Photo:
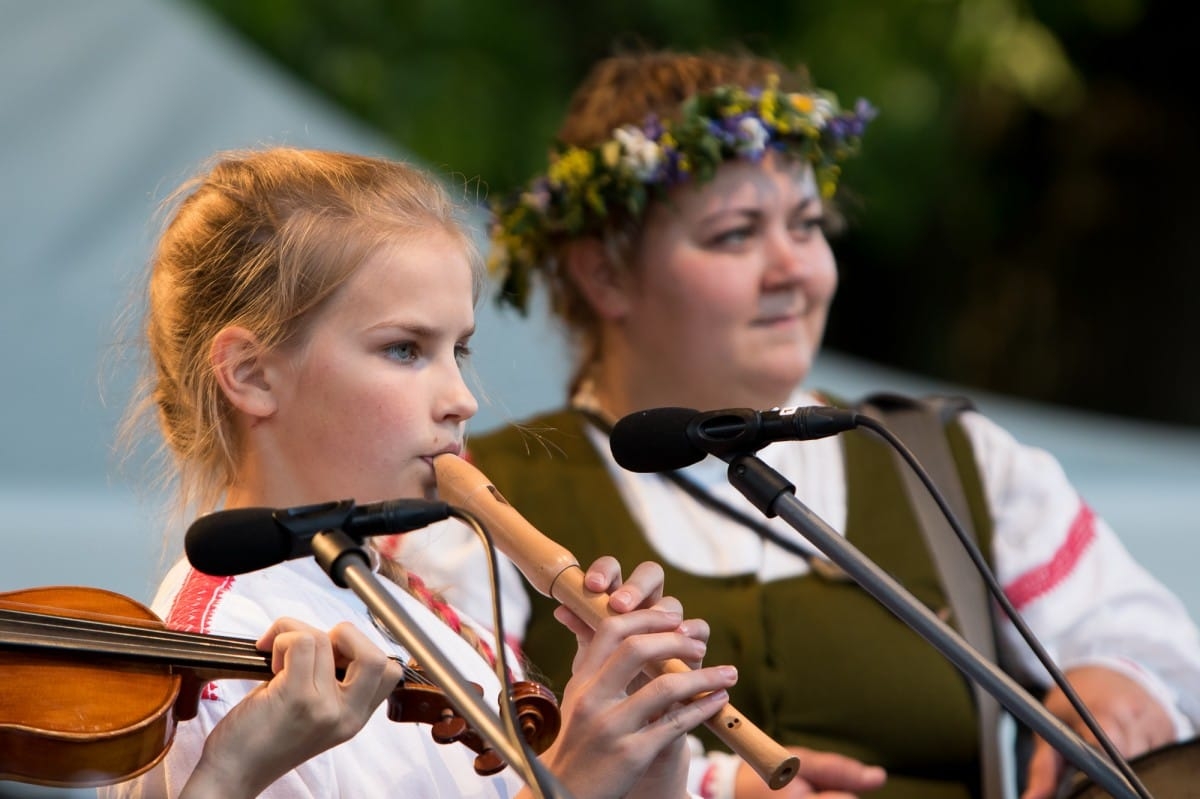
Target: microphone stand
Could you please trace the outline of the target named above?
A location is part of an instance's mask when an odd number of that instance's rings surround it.
[[[864,555],[794,495],[794,485],[754,454],[737,454],[729,457],[728,480],[767,517],[779,516],[802,535],[871,595],[915,631],[1036,733],[1040,735],[1068,760],[1116,799],[1139,799],[1138,795],[1114,766],[1084,742],[998,667],[984,658],[959,635],[881,568]]]
[[[543,797],[569,799],[571,795],[556,778],[510,736],[498,717],[484,702],[473,687],[445,657],[428,636],[412,619],[410,615],[382,585],[371,569],[368,556],[358,543],[340,529],[318,532],[311,540],[312,551],[317,562],[337,586],[353,590],[364,602],[370,611],[421,666],[466,721],[516,771],[535,794]]]

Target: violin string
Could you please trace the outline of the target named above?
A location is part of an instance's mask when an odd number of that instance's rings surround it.
[[[221,651],[228,654],[242,654],[255,651],[252,641],[225,637],[210,641],[208,635],[141,627],[133,625],[125,626],[108,623],[37,614],[23,614],[23,617],[4,614],[12,623],[36,629],[59,633],[65,630],[88,636],[92,640],[151,642],[197,647],[210,651]]]
[[[72,643],[72,639],[63,639],[64,633],[74,633],[73,643],[77,646],[87,644],[98,648],[106,645],[115,650],[109,654],[130,654],[132,649],[148,656],[164,657],[170,655],[189,657],[204,656],[223,659],[226,664],[262,666],[268,662],[252,641],[227,637],[219,637],[213,641],[203,634],[178,632],[132,625],[123,626],[110,623],[18,611],[0,611],[0,620],[7,622],[9,631],[21,637],[26,644],[40,642],[49,647],[63,647]]]
[[[0,610],[0,620],[8,619],[14,622],[32,625],[41,625],[50,630],[70,629],[83,632],[139,639],[152,639],[160,641],[172,640],[183,643],[204,643],[211,649],[225,647],[228,651],[237,652],[253,646],[253,642],[246,639],[209,634],[170,630],[166,628],[143,626],[137,624],[45,614],[28,611]]]
[[[248,664],[257,667],[267,667],[270,662],[270,654],[257,649],[254,641],[226,636],[215,636],[127,624],[4,609],[0,609],[0,631],[6,635],[0,643],[35,645],[40,648],[78,648],[86,643],[97,647],[108,643],[110,649],[120,649],[101,653],[130,655],[129,642],[140,644],[142,653],[165,659],[179,659],[196,654],[198,650],[208,657],[217,654],[238,659],[238,665]],[[401,664],[405,681],[426,685],[434,685],[424,672],[394,655],[392,659]],[[63,639],[63,632],[76,633],[75,639]]]

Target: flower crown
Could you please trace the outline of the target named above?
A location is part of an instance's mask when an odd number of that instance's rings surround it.
[[[739,158],[758,162],[770,148],[811,162],[823,198],[833,197],[840,173],[839,162],[855,152],[865,128],[877,112],[871,104],[860,98],[853,111],[840,111],[836,97],[829,92],[778,92],[778,76],[771,75],[762,89],[725,86],[691,97],[682,105],[680,119],[672,123],[650,115],[642,126],[626,125],[614,130],[612,139],[590,149],[556,143],[547,173],[531,181],[524,190],[494,204],[489,269],[502,280],[498,300],[525,312],[532,273],[547,260],[554,239],[600,233],[613,217],[639,219],[652,196],[661,196],[671,187],[691,179],[709,181],[723,161]]]

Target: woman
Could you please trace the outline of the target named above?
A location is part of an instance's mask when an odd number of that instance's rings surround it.
[[[493,261],[504,279],[503,298],[523,308],[532,280],[542,279],[578,354],[567,408],[471,441],[470,456],[529,520],[585,560],[599,551],[663,561],[673,593],[711,624],[710,656],[739,664],[742,675],[732,700],[770,734],[800,751],[801,768],[794,795],[840,790],[890,797],[968,797],[981,790],[979,734],[970,687],[944,659],[818,556],[800,557],[766,541],[754,527],[764,523],[802,547],[807,546],[784,522],[763,520],[725,481],[725,464],[713,458],[685,470],[685,479],[624,473],[610,458],[606,427],[636,409],[678,406],[705,410],[831,404],[833,400],[803,386],[821,341],[837,282],[836,264],[825,236],[841,160],[853,151],[873,111],[864,103],[849,113],[774,62],[750,57],[646,53],[613,57],[597,63],[572,100],[547,174],[498,210]],[[1046,453],[1024,447],[979,414],[967,412],[947,429],[983,546],[1014,602],[1127,757],[1190,734],[1200,717],[1200,652],[1194,627],[1175,598],[1133,563],[1104,522],[1093,515]],[[797,495],[932,608],[945,611],[948,597],[888,451],[861,434],[769,448],[759,454],[797,485]],[[525,654],[559,680],[568,672],[552,657],[559,640],[540,597],[510,594],[506,603]],[[693,788],[708,796],[757,796],[764,790],[743,765],[714,753],[696,765]],[[1051,796],[1064,764],[1039,741],[1026,775],[1028,799]],[[1012,672],[1045,690],[1050,681],[1003,621],[995,632]],[[443,533],[429,548],[458,587],[479,584],[463,577],[468,550]],[[1079,720],[1056,688],[1045,705],[1081,732]],[[477,601],[459,588],[451,591],[467,608]],[[406,541],[404,551],[419,559],[423,548]]]
[[[289,507],[351,497],[361,502],[435,495],[433,457],[460,451],[464,425],[478,407],[459,373],[474,330],[474,304],[483,266],[454,205],[435,181],[409,166],[354,155],[284,149],[222,155],[207,172],[185,185],[151,263],[146,328],[151,364],[143,403],[154,412],[177,474],[182,508],[202,512],[221,507]],[[147,774],[104,793],[116,796],[512,796],[520,788],[512,770],[480,778],[465,747],[435,744],[427,727],[390,722],[379,703],[400,675],[385,655],[408,657],[348,591],[339,590],[310,558],[228,578],[209,577],[180,562],[166,576],[154,604],[171,628],[256,638],[274,648],[280,675],[265,685],[226,680],[205,686],[197,718],[181,724],[164,760]],[[580,641],[573,680],[562,702],[563,729],[542,759],[576,797],[681,796],[687,761],[683,733],[720,709],[737,674],[726,666],[653,679],[640,691],[627,688],[647,664],[674,656],[698,665],[707,629],[702,621],[682,621],[678,602],[662,595],[662,569],[643,563],[623,585],[615,560],[603,559],[586,576],[595,591],[621,587],[622,613],[592,632],[566,610],[558,615]],[[376,557],[396,599],[458,668],[492,702],[500,690],[489,634],[429,592],[415,575]],[[684,698],[713,693],[685,706]]]

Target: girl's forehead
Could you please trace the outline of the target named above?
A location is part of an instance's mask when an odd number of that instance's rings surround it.
[[[432,231],[426,234],[387,241],[360,262],[317,312],[308,320],[311,325],[321,325],[328,322],[350,322],[357,327],[383,324],[390,320],[407,319],[422,325],[429,324],[448,308],[458,311],[459,304],[474,311],[474,276],[466,248],[459,239],[439,231]]]

